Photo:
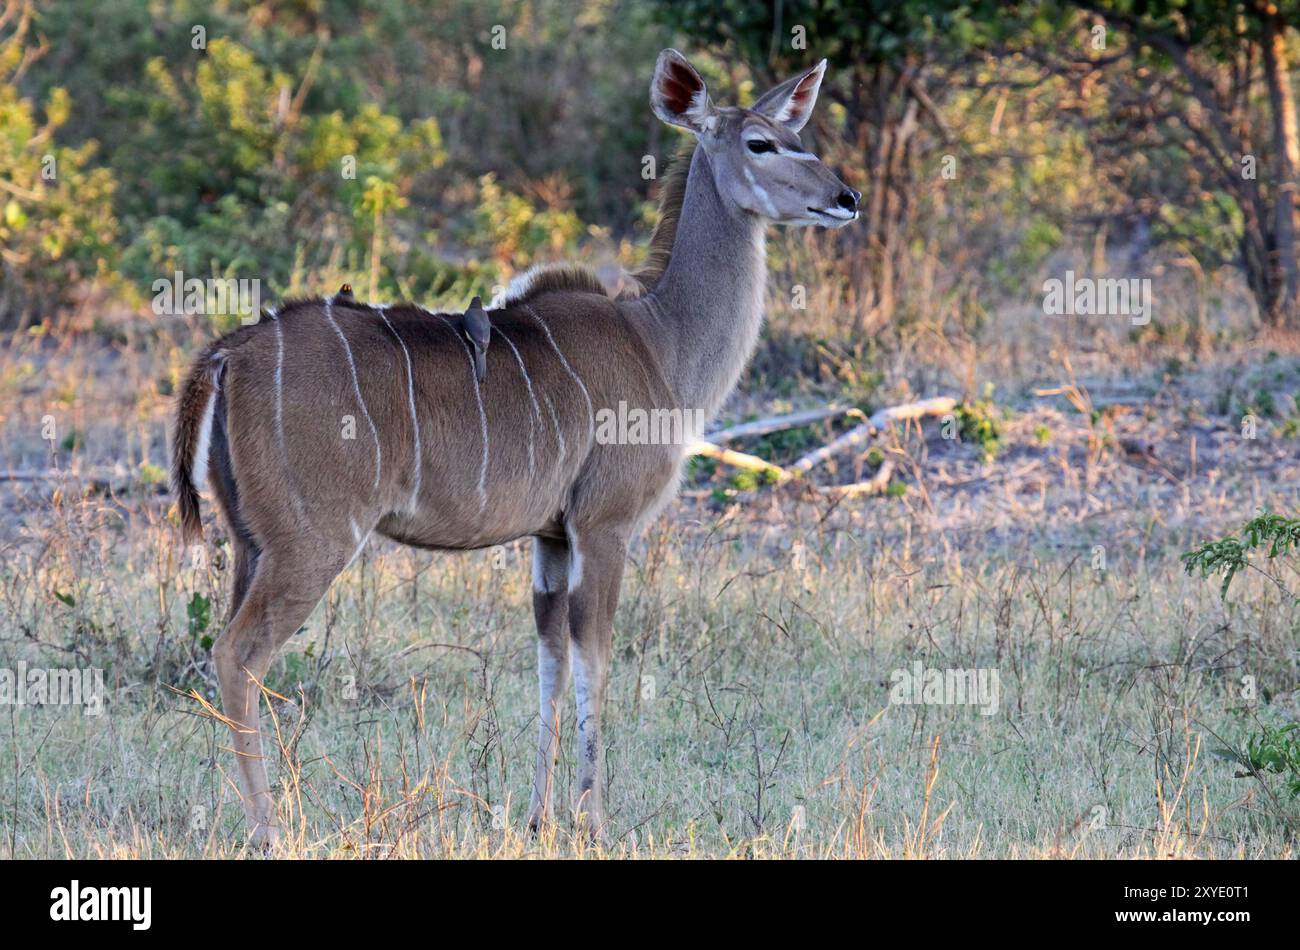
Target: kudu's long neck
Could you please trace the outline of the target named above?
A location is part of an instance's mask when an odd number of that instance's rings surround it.
[[[756,345],[762,319],[766,275],[764,223],[755,216],[730,209],[719,196],[710,164],[702,148],[694,149],[669,264],[649,295],[659,318],[664,324],[665,366],[681,407],[702,410],[707,418],[713,416],[734,387]]]

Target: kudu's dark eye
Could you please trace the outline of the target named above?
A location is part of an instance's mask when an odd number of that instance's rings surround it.
[[[775,146],[771,141],[760,139],[752,139],[747,142],[748,149],[753,153],[758,154],[775,151]]]

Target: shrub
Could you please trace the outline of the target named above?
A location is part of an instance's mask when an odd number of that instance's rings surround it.
[[[73,148],[55,143],[55,132],[68,120],[73,104],[64,89],[52,88],[39,108],[31,99],[21,97],[17,84],[26,56],[36,55],[27,42],[28,22],[21,20],[9,36],[0,36],[0,182],[4,187],[0,194],[0,326],[23,321],[38,311],[53,311],[70,304],[86,280],[101,274],[113,263],[117,226],[112,210],[114,179],[110,170],[90,167],[98,146],[91,140]]]

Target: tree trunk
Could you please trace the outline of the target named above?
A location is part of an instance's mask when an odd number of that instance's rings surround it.
[[[878,65],[860,73],[855,88],[855,114],[863,117],[857,129],[857,145],[864,155],[865,174],[862,242],[855,268],[861,290],[854,326],[854,336],[869,334],[894,321],[906,234],[914,216],[912,166],[915,133],[918,129],[918,106],[899,68]]]
[[[1296,239],[1296,173],[1300,166],[1300,138],[1285,49],[1286,25],[1276,12],[1264,16],[1262,50],[1265,79],[1269,94],[1277,181],[1275,192],[1275,239],[1272,266],[1276,291],[1271,309],[1265,316],[1270,323],[1300,324],[1300,264],[1297,260]]]

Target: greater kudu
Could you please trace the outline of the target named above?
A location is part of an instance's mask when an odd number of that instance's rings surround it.
[[[558,741],[559,702],[572,669],[577,705],[579,813],[592,833],[601,827],[601,719],[615,612],[628,542],[674,493],[691,432],[674,444],[611,444],[596,438],[596,414],[620,403],[649,410],[687,410],[686,419],[710,418],[732,389],[757,343],[766,279],[764,233],[767,222],[838,227],[857,217],[858,196],[802,146],[797,135],[813,109],[826,62],[773,88],[748,109],[715,107],[699,74],[674,50],[658,57],[651,88],[652,107],[661,120],[688,129],[698,141],[688,163],[668,175],[646,266],[631,278],[634,289],[612,298],[594,276],[579,268],[543,268],[512,284],[490,313],[491,344],[479,369],[454,316],[407,305],[364,305],[347,293],[288,305],[212,343],[198,358],[179,396],[171,472],[186,542],[201,535],[197,487],[210,482],[227,522],[234,555],[231,620],[213,652],[226,717],[231,720],[241,794],[255,843],[274,841],[278,824],[260,747],[258,687],[279,647],[301,626],[329,586],[375,532],[401,543],[435,549],[477,549],[532,536],[540,696],[537,763],[529,820],[534,828],[548,816]],[[340,437],[350,420],[355,438]]]

